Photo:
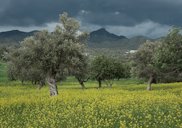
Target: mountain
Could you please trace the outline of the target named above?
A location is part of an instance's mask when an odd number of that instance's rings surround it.
[[[106,29],[102,28],[100,29],[99,29],[90,33],[90,37],[89,39],[88,46],[94,48],[117,48],[130,49],[128,50],[132,49],[136,49],[142,44],[148,40],[152,40],[151,41],[153,40],[149,38],[144,36],[136,36],[131,38],[127,38],[127,37],[121,35],[121,36],[116,35],[107,31]]]
[[[124,39],[128,39],[124,36],[118,36],[114,34],[108,32],[108,30],[107,32],[105,28],[101,28],[101,29],[91,32],[90,35],[89,41],[92,42],[97,42],[98,43],[108,41],[112,41],[110,42]]]
[[[0,44],[17,44],[21,41],[23,41],[23,39],[29,36],[35,35],[33,34],[39,31],[24,32],[17,30],[11,30],[13,31],[0,32]]]
[[[130,38],[128,38],[124,36],[119,36],[109,32],[104,28],[100,28],[102,29],[99,29],[90,33],[89,39],[88,42],[88,46],[91,48],[118,48],[130,50],[132,49],[136,49],[143,43],[147,40],[153,40],[144,36],[138,36]],[[23,39],[29,36],[35,35],[33,34],[39,31],[24,32],[17,30],[11,30],[13,31],[0,32],[0,44],[19,44],[20,41],[23,41]]]

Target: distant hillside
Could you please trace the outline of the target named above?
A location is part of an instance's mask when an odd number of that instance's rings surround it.
[[[139,46],[148,40],[153,41],[156,39],[152,39],[144,36],[136,36],[134,37],[133,37],[127,40],[129,41],[125,42],[128,44],[126,45],[127,47],[125,48],[130,49],[138,49]]]
[[[29,36],[31,36],[35,33],[39,31],[24,32],[17,30],[11,30],[13,31],[0,32],[0,44],[17,44],[21,41],[23,41],[23,39]]]
[[[137,36],[132,38],[128,38],[124,36],[119,36],[109,32],[106,29],[102,28],[101,29],[91,32],[89,37],[88,46],[91,48],[118,48],[131,50],[132,49],[136,49],[143,43],[147,40],[152,40],[152,39],[142,36]],[[24,32],[16,30],[11,30],[13,31],[1,32],[0,33],[0,44],[17,44],[25,38],[29,36],[35,35],[33,34],[39,31],[25,32]]]

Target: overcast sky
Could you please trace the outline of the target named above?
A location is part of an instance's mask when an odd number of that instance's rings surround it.
[[[77,18],[80,22],[83,30],[88,31],[95,30],[102,27],[106,28],[110,32],[112,32],[118,35],[124,35],[130,37],[138,35],[143,35],[154,38],[165,35],[172,26],[182,26],[182,0],[0,0],[0,31],[5,31],[15,29],[17,29],[25,31],[29,31],[37,29],[41,29],[45,28],[52,31],[59,19],[59,14],[66,10],[69,14],[73,17]]]

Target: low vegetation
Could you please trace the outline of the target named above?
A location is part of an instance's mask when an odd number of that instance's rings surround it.
[[[58,86],[59,90],[59,95],[56,97],[52,97],[52,98],[48,96],[48,88],[46,87],[40,90],[36,89],[35,86],[27,85],[21,86],[16,82],[17,86],[13,86],[3,85],[0,86],[0,127],[4,128],[9,127],[7,128],[22,127],[48,127],[53,128],[57,127],[70,128],[76,128],[80,127],[87,128],[91,127],[108,128],[134,128],[138,127],[145,128],[162,128],[167,127],[174,128],[178,128],[182,127],[182,83],[166,84],[158,84],[153,86],[153,91],[149,92],[145,91],[145,85],[136,85],[136,83],[131,81],[125,80],[116,81],[112,89],[110,88],[97,89],[97,83],[91,81],[86,83],[87,89],[84,90],[80,89],[78,82],[73,82],[73,79],[68,80],[62,84],[65,86]],[[105,83],[103,87],[106,87]]]

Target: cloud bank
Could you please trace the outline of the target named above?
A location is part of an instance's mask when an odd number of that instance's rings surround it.
[[[83,28],[87,28],[87,30],[90,30],[101,27],[105,27],[109,30],[115,33],[130,36],[138,34],[143,35],[147,35],[153,37],[160,35],[164,35],[172,25],[178,26],[182,26],[182,0],[5,0],[0,2],[0,31],[17,28],[17,29],[30,30],[36,28],[40,29],[45,27],[46,28],[51,29],[51,24],[58,22],[59,18],[59,14],[65,11],[69,13],[72,16],[76,18],[83,24]]]

